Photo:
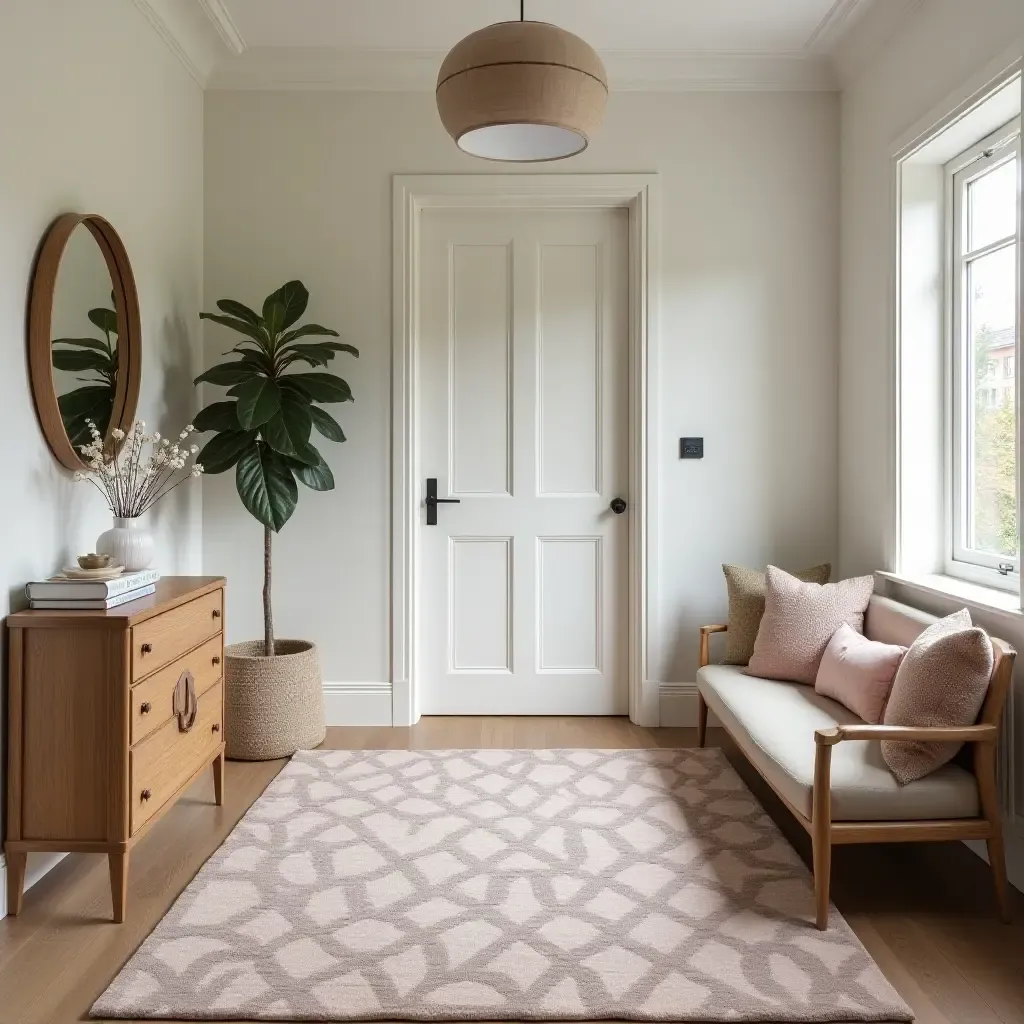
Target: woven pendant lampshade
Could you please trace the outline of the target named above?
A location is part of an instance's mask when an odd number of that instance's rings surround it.
[[[466,37],[452,49],[441,66],[437,87],[437,106],[444,126],[461,150],[484,159],[517,162],[536,162],[562,159],[583,151],[602,122],[608,91],[605,69],[597,53],[582,39],[549,23],[523,20],[493,24]]]

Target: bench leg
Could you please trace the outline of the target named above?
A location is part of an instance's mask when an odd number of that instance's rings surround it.
[[[986,841],[989,863],[992,872],[1000,920],[1008,924],[1011,918],[1010,895],[1006,871],[1004,844],[1002,830],[1002,818],[996,773],[996,748],[994,744],[975,744],[974,761],[982,813],[992,828],[994,834]]]
[[[831,859],[831,810],[830,787],[831,746],[817,745],[816,751],[812,808],[812,853],[814,882],[816,927],[820,930],[827,930],[829,915]]]
[[[708,714],[708,707],[702,695],[698,689],[698,744],[702,749],[705,745]]]

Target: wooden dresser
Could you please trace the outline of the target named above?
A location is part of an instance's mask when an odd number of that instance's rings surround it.
[[[223,662],[224,579],[217,577],[171,577],[160,580],[154,595],[108,611],[25,611],[9,615],[8,777],[6,850],[9,913],[17,914],[21,908],[27,855],[31,850],[108,853],[114,921],[124,921],[129,852],[146,831],[205,769],[212,766],[217,804],[222,804],[224,763]]]

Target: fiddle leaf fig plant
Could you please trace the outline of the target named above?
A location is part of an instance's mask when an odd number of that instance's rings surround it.
[[[329,466],[311,440],[313,430],[330,441],[345,442],[345,433],[335,417],[319,406],[353,401],[352,389],[342,377],[323,371],[340,352],[359,357],[357,348],[337,340],[338,332],[315,323],[296,326],[306,311],[309,295],[301,281],[290,281],[266,297],[260,313],[237,301],[223,298],[216,303],[220,313],[200,313],[201,318],[231,329],[243,337],[225,354],[236,357],[211,367],[195,379],[195,385],[205,382],[227,388],[226,399],[206,406],[193,420],[197,431],[216,431],[198,456],[205,474],[218,474],[234,468],[237,491],[246,509],[264,526],[264,655],[274,655],[273,620],[271,602],[271,540],[293,514],[298,498],[298,483],[317,491],[333,490],[335,482]]]

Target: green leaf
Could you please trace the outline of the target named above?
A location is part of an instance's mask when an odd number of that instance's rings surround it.
[[[344,442],[346,438],[341,426],[329,413],[315,406],[310,405],[308,410],[313,424],[321,435],[335,442]]]
[[[192,421],[197,432],[221,431],[228,431],[237,430],[239,423],[234,402],[225,401],[211,404],[199,412]]]
[[[117,316],[114,310],[102,308],[95,308],[88,311],[88,318],[93,324],[106,333],[116,335],[118,332]]]
[[[236,410],[239,423],[243,429],[249,430],[261,426],[278,411],[281,401],[280,389],[273,380],[262,376],[256,376],[244,382],[238,390]]]
[[[261,523],[275,532],[279,531],[292,515],[296,506],[298,496],[297,487],[291,470],[281,457],[266,445],[257,443],[245,449],[238,461],[236,469],[236,487],[245,507]]]
[[[311,336],[326,336],[339,337],[338,332],[324,327],[317,324],[308,324],[286,333],[279,341],[283,345],[302,337]]]
[[[304,362],[312,366],[327,366],[330,360],[334,358],[335,352],[326,345],[320,344],[300,344],[290,347],[281,363],[282,369],[295,362]]]
[[[56,338],[52,340],[52,345],[64,344],[84,348],[86,348],[106,353],[110,351],[107,344],[100,340],[93,338]]]
[[[278,453],[296,458],[303,463],[315,461],[306,449],[312,450],[308,442],[312,427],[311,410],[305,397],[293,391],[282,389],[280,409],[262,427],[261,434],[265,441]]]
[[[72,416],[91,416],[94,409],[105,401],[112,400],[112,390],[109,384],[94,384],[65,393],[58,397],[58,406],[63,417]]]
[[[242,303],[231,299],[217,300],[217,307],[230,316],[244,321],[254,326],[259,327],[262,322],[260,316],[253,310]]]
[[[263,316],[269,331],[273,316],[274,330],[270,332],[273,335],[292,326],[301,318],[307,308],[309,295],[307,290],[301,281],[294,280],[287,283],[266,298],[263,309]]]
[[[348,383],[336,375],[325,373],[298,373],[280,377],[281,386],[300,391],[308,396],[310,400],[319,402],[332,403],[352,401],[353,397]]]
[[[52,362],[54,367],[60,370],[73,372],[90,370],[111,372],[112,368],[112,361],[107,353],[88,350],[55,350],[52,355]]]
[[[271,302],[268,300],[263,309],[265,327],[271,341],[272,345],[276,342],[277,337],[282,327],[285,314],[285,309],[283,304],[279,302]]]
[[[314,490],[323,491],[333,490],[335,486],[335,480],[329,467],[320,454],[312,445],[306,446],[318,461],[314,464],[308,465],[289,459],[285,460],[295,477],[306,486]]]
[[[258,375],[259,370],[247,361],[241,360],[239,361],[215,365],[193,380],[196,385],[204,381],[217,385],[224,386],[242,383]]]
[[[201,312],[200,319],[208,320],[236,331],[250,337],[264,349],[268,347],[268,339],[266,330],[262,326],[252,324],[237,318]]]
[[[255,442],[256,432],[236,429],[220,433],[210,440],[199,454],[195,460],[203,466],[204,474],[215,474],[223,472],[235,465],[242,453]]]

